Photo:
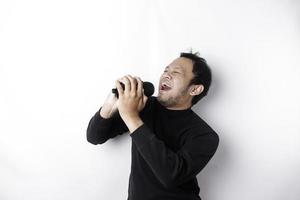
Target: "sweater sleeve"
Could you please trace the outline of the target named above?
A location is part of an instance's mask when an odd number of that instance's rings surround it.
[[[120,135],[128,131],[128,129],[126,125],[120,116],[118,111],[114,113],[112,117],[110,118],[103,118],[100,114],[102,107],[94,114],[94,116],[90,119],[86,132],[87,141],[95,145],[105,143],[108,139],[113,138],[118,135]]]
[[[185,142],[181,149],[174,153],[171,149],[167,148],[163,141],[157,138],[155,134],[148,128],[146,124],[144,124],[130,134],[132,140],[136,145],[139,151],[144,159],[150,167],[157,178],[164,186],[170,188],[175,187],[183,183],[196,176],[206,165],[215,153],[219,143],[219,137],[215,132],[201,133],[195,129],[191,135]]]

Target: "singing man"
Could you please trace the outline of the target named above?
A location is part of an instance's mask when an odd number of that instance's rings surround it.
[[[131,157],[131,170],[129,179],[128,194],[127,200],[201,200],[199,194],[200,190],[196,176],[207,164],[216,152],[219,142],[219,136],[210,126],[191,109],[200,99],[207,95],[211,82],[211,71],[205,59],[201,57],[196,53],[182,53],[168,65],[165,68],[159,79],[159,91],[157,97],[153,96],[148,97],[144,94],[143,81],[138,77],[130,75],[123,76],[115,81],[115,85],[118,92],[118,97],[110,91],[103,105],[93,116],[90,120],[87,129],[87,141],[95,145],[104,143],[108,140],[124,133],[129,133],[132,140]]]

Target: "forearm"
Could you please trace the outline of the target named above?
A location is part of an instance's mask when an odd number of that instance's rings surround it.
[[[88,143],[89,142],[93,144],[101,144],[105,142],[110,138],[112,138],[119,134],[121,134],[128,131],[128,129],[120,117],[117,112],[109,118],[103,118],[100,113],[101,113],[102,107],[101,107],[99,111],[98,110],[90,120],[86,131]]]
[[[216,149],[218,141],[217,138],[213,138],[208,134],[194,134],[197,136],[189,138],[185,145],[181,149],[176,152],[167,147],[163,141],[156,137],[156,135],[144,124],[131,134],[132,139],[142,156],[153,171],[156,176],[161,182],[164,186],[170,188],[181,184],[197,175],[208,162],[213,155]]]
[[[115,115],[116,110],[113,110],[113,107],[107,104],[104,104],[101,108],[100,112],[99,113],[102,118],[106,119],[111,118],[114,113]]]

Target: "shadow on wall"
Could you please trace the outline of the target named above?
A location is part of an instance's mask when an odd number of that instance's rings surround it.
[[[225,177],[225,174],[228,174],[228,165],[230,165],[230,154],[228,150],[229,148],[227,144],[223,141],[221,137],[220,138],[220,143],[218,148],[217,151],[213,157],[200,173],[197,175],[197,179],[199,184],[200,190],[200,197],[204,199],[213,199],[213,197],[217,197],[216,193],[218,193],[218,189],[216,188],[220,188],[220,185],[225,184],[223,183],[227,181],[222,180],[222,182],[220,182],[220,177]]]
[[[213,199],[218,196],[216,188],[225,183],[224,177],[228,174],[228,170],[232,164],[232,160],[230,150],[231,152],[232,147],[230,147],[230,141],[226,140],[225,134],[223,133],[227,131],[223,129],[218,129],[213,125],[205,120],[202,116],[212,111],[210,110],[212,102],[222,97],[220,95],[224,88],[219,88],[225,84],[221,83],[222,78],[217,76],[219,75],[215,73],[213,75],[212,84],[207,95],[196,104],[193,108],[194,112],[202,118],[210,126],[215,130],[219,137],[219,145],[217,150],[215,154],[201,172],[197,175],[197,179],[199,184],[200,190],[200,197],[204,199]],[[208,121],[212,121],[215,119],[211,119]]]
[[[298,0],[290,0],[289,4],[290,2],[290,6],[293,10],[294,8],[295,13],[297,13],[299,17],[298,18],[299,21],[300,17],[300,1]]]
[[[130,131],[127,131],[120,135],[118,135],[115,137],[111,139],[110,140],[111,145],[116,146],[116,147],[120,145],[120,143],[127,142],[125,141],[129,138],[126,137],[130,137],[129,132]]]

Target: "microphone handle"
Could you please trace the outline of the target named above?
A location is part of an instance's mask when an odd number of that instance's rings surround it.
[[[147,97],[151,96],[154,92],[154,87],[152,83],[148,82],[143,82],[143,85],[144,93]],[[119,97],[119,96],[117,88],[113,88],[112,91],[112,93],[114,93],[118,99]],[[124,84],[120,82],[123,89],[124,90],[125,90],[125,86]]]
[[[112,89],[112,93],[114,93],[118,99],[119,97],[119,96],[117,88],[114,88]],[[125,85],[124,84],[120,82],[120,83],[122,87],[124,91],[125,89]]]

